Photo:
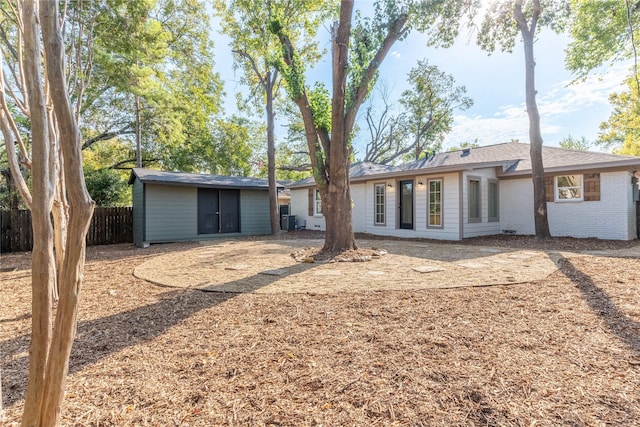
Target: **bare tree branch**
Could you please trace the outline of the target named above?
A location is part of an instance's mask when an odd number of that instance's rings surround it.
[[[383,42],[371,61],[363,78],[358,87],[355,97],[354,103],[345,115],[345,128],[351,129],[355,121],[356,115],[359,108],[368,93],[370,83],[373,79],[380,65],[395,42],[404,36],[410,29],[406,26],[408,19],[408,15],[404,14],[399,16],[390,28]]]
[[[284,171],[303,172],[307,172],[312,170],[312,167],[310,163],[306,164],[300,165],[282,165],[277,167],[277,169]]]
[[[134,134],[134,124],[129,122],[126,126],[118,130],[110,132],[104,132],[96,136],[85,141],[82,145],[83,150],[88,148],[95,143],[100,141],[109,140],[116,137],[120,135],[130,134]]]

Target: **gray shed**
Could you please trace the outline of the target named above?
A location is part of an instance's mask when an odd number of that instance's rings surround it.
[[[133,243],[140,247],[150,243],[204,240],[222,236],[264,235],[271,233],[269,213],[268,184],[267,179],[243,177],[236,177],[161,171],[139,168],[133,168],[129,182],[133,187]]]

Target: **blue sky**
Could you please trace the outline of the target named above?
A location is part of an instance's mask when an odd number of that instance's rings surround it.
[[[444,141],[444,149],[467,141],[487,145],[518,139],[522,142],[528,142],[528,120],[525,108],[524,79],[524,57],[521,43],[517,43],[513,53],[494,52],[490,56],[476,45],[474,36],[462,34],[453,47],[446,49],[427,48],[424,35],[414,32],[404,41],[396,44],[381,66],[380,80],[390,92],[391,101],[396,100],[407,86],[406,79],[407,73],[421,59],[428,59],[429,63],[454,76],[457,84],[467,87],[467,93],[474,101],[474,105],[466,111],[456,111],[453,128]],[[630,63],[607,67],[585,81],[572,83],[574,77],[564,66],[564,51],[569,39],[547,31],[536,41],[536,82],[543,138],[546,145],[557,146],[560,140],[570,135],[576,138],[584,137],[591,142],[597,138],[599,125],[609,117],[612,110],[607,98],[611,92],[624,90],[622,83],[629,71]],[[228,112],[233,112],[236,92],[244,89],[238,84],[239,76],[231,67],[232,61],[227,38],[218,34],[214,39],[217,69],[225,82],[227,96],[225,107]],[[330,89],[330,58],[326,57],[308,75],[308,84],[322,79]],[[363,153],[365,130],[354,143],[356,152]],[[329,38],[325,29],[323,37]]]

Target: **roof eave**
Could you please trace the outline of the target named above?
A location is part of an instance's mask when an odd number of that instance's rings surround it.
[[[640,158],[636,159],[631,159],[614,162],[605,162],[586,164],[582,164],[563,166],[544,168],[544,172],[547,173],[568,172],[573,171],[601,170],[628,169],[632,171],[636,171],[640,170]],[[530,168],[525,170],[509,172],[498,172],[498,177],[506,177],[527,176],[531,175],[532,171]]]
[[[446,166],[418,168],[406,170],[385,172],[354,177],[349,178],[351,183],[364,182],[368,181],[412,176],[442,174],[442,173],[455,172],[484,168],[503,167],[501,168],[509,167],[514,161],[484,162]],[[315,182],[310,183],[298,184],[289,186],[290,189],[299,189],[316,187]]]
[[[431,175],[452,172],[468,171],[470,170],[499,167],[504,167],[509,163],[504,161],[498,162],[482,162],[466,164],[461,164],[448,166],[428,167],[407,170],[390,172],[354,178],[352,181],[368,181],[374,179],[379,179],[397,177],[403,177],[423,175]]]

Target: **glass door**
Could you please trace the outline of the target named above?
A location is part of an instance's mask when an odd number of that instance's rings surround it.
[[[401,229],[413,229],[414,212],[413,205],[414,198],[413,193],[413,180],[407,180],[405,181],[400,181],[400,223],[399,225]]]

